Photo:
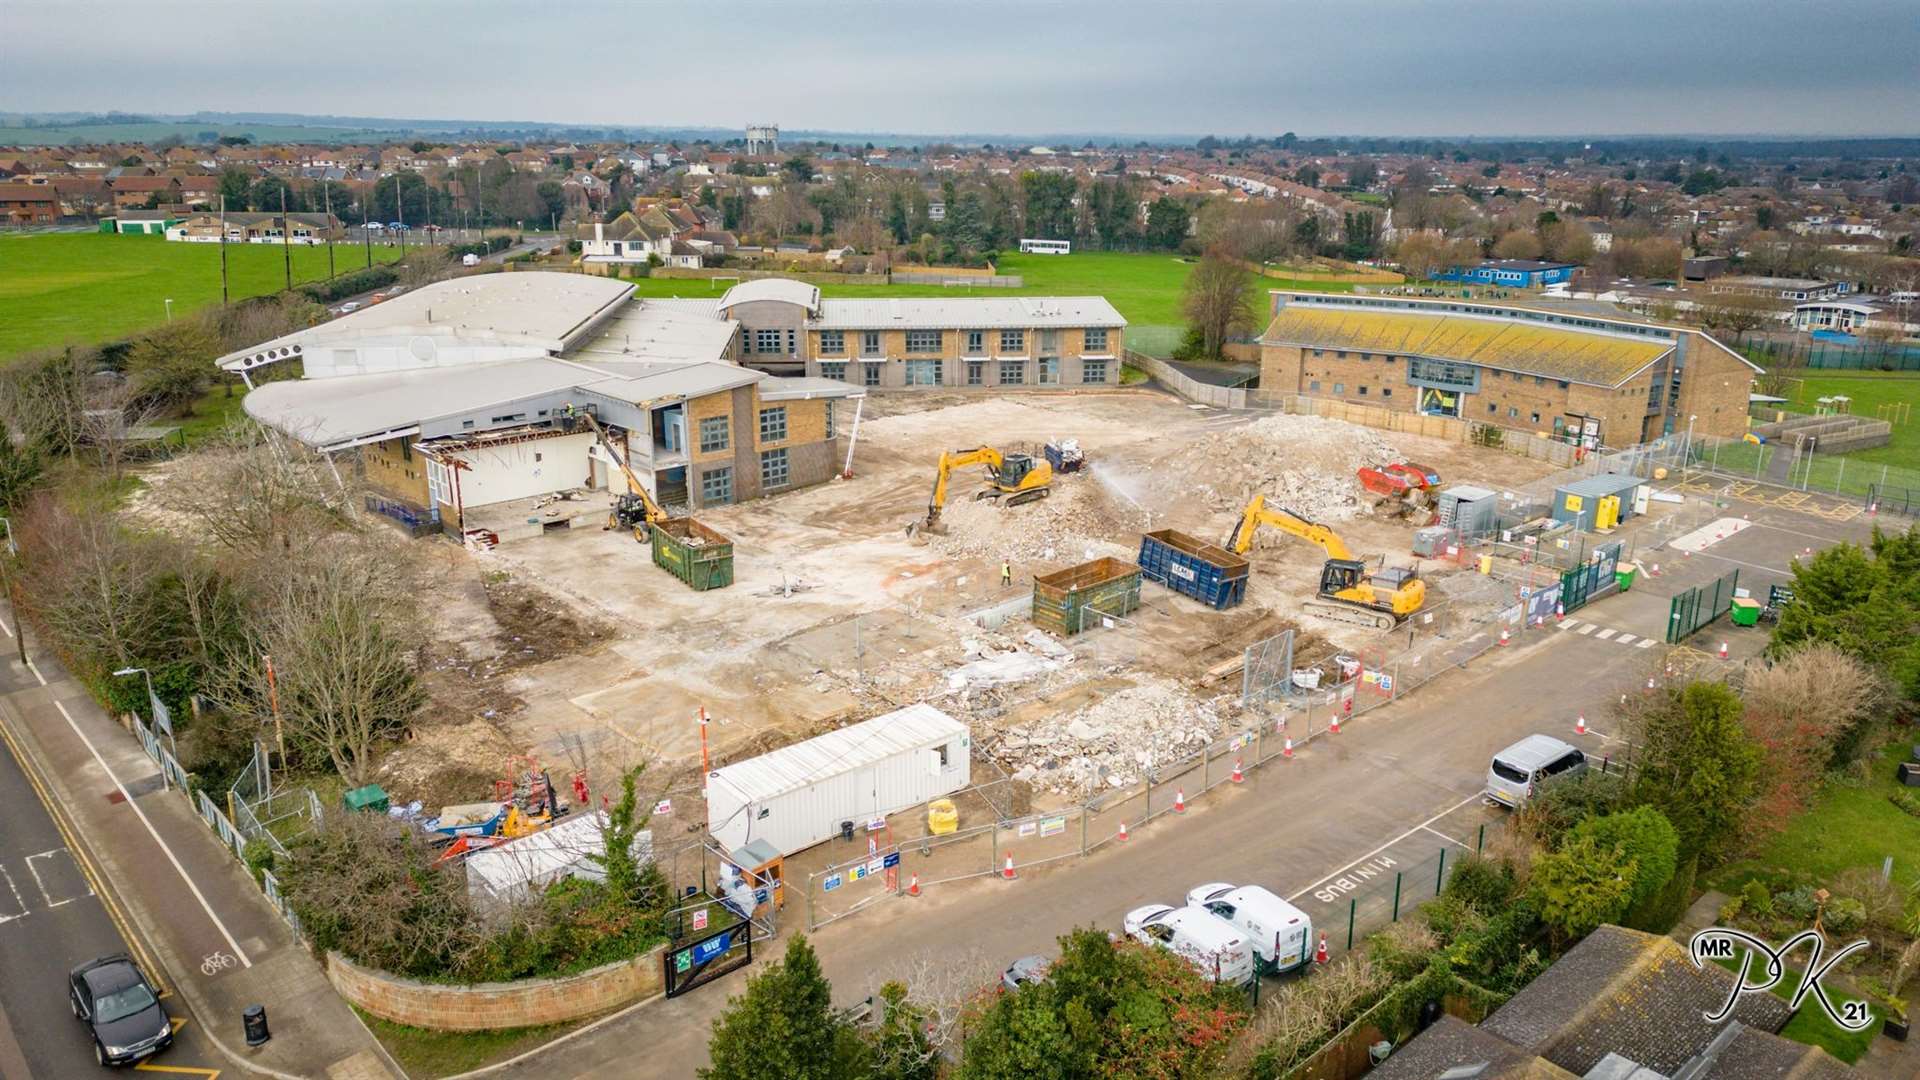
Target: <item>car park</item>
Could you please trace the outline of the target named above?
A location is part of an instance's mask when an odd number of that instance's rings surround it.
[[[168,1047],[173,1043],[173,1027],[151,983],[133,960],[125,954],[116,954],[83,963],[70,971],[68,991],[71,1010],[88,1027],[97,1063],[103,1066],[131,1064]]]
[[[1247,935],[1258,965],[1267,973],[1281,973],[1307,965],[1311,958],[1312,923],[1307,913],[1261,886],[1235,886],[1226,882],[1198,885],[1187,894],[1187,904],[1205,909]]]
[[[1232,925],[1203,908],[1192,906],[1178,907],[1162,904],[1149,904],[1128,912],[1122,923],[1127,935],[1143,943],[1166,949],[1185,959],[1205,976],[1218,983],[1241,984],[1255,978],[1253,952],[1245,935]]]
[[[1511,808],[1518,808],[1535,794],[1540,785],[1583,773],[1588,766],[1585,754],[1574,746],[1551,736],[1536,733],[1496,753],[1490,763],[1484,794],[1491,800]]]
[[[1000,980],[1002,989],[1006,991],[1014,991],[1027,984],[1044,981],[1047,969],[1051,962],[1046,956],[1035,954],[1021,957],[1015,960],[1002,972]]]

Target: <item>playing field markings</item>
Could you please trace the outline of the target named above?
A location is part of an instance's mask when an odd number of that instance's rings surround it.
[[[86,882],[70,852],[64,846],[25,857],[25,863],[35,880],[49,909],[60,907],[84,896],[89,897],[94,895],[93,889]],[[56,890],[63,894],[61,899],[55,900],[47,882],[49,877],[53,878]],[[76,879],[67,884],[79,886],[84,892],[62,887],[61,877]],[[64,871],[61,863],[54,860],[64,856]],[[44,860],[43,864],[36,864],[35,860]],[[46,866],[46,872],[42,873],[42,865]]]

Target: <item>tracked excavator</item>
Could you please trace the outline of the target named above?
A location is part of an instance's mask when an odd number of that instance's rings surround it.
[[[975,493],[974,499],[1000,499],[1006,507],[1049,497],[1054,470],[1049,462],[1025,453],[1004,453],[990,446],[982,446],[974,449],[943,452],[940,457],[936,477],[925,518],[908,526],[909,535],[917,531],[938,532],[940,516],[947,499],[950,481],[954,470],[977,464],[986,465],[987,485]]]
[[[590,408],[576,411],[570,403],[566,408],[569,414],[583,417],[601,445],[619,468],[627,481],[629,492],[618,495],[608,517],[606,528],[630,530],[636,541],[644,543],[649,540],[651,526],[668,518],[666,511],[655,503],[629,465],[627,458],[612,441]]]
[[[1263,524],[1318,545],[1328,556],[1322,570],[1317,600],[1306,603],[1308,609],[1331,619],[1390,629],[1419,611],[1424,603],[1425,585],[1415,570],[1395,567],[1370,572],[1366,562],[1358,560],[1335,531],[1284,508],[1267,508],[1263,495],[1254,495],[1225,545],[1237,555],[1250,551],[1256,530]]]

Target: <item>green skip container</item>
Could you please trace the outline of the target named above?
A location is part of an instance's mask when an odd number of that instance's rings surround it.
[[[1102,617],[1126,615],[1139,607],[1141,580],[1141,567],[1124,560],[1106,557],[1035,578],[1032,605],[1032,622],[1063,637],[1077,633],[1090,623],[1097,625]]]
[[[733,584],[733,546],[728,538],[690,518],[662,520],[652,526],[650,538],[653,561],[698,591],[722,588]]]

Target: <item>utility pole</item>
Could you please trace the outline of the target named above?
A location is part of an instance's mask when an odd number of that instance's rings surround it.
[[[365,242],[366,260],[366,265],[370,270],[373,265],[371,250],[371,235],[369,226],[369,205],[371,197],[371,193],[362,196],[361,201],[363,213],[363,237]]]
[[[222,289],[222,302],[224,308],[229,301],[228,270],[226,247],[228,239],[226,221],[226,196],[222,193],[220,212],[220,258]]]
[[[277,693],[277,679],[271,656],[264,653],[262,657],[267,680],[270,709],[274,720],[277,750],[280,756],[283,769],[285,768],[285,759],[283,726]]]
[[[334,221],[331,211],[330,198],[330,182],[323,178],[322,184],[327,233],[327,249],[329,260],[329,280],[336,276],[335,263],[334,238],[332,234],[331,227]]]
[[[285,271],[286,290],[290,292],[293,288],[291,269],[290,239],[291,225],[287,212],[287,199],[288,183],[284,180],[280,189],[281,213],[281,228],[283,240],[283,256]]]
[[[404,261],[406,233],[400,173],[397,169],[394,175],[396,191],[396,222],[399,227],[400,241],[400,257]]]

